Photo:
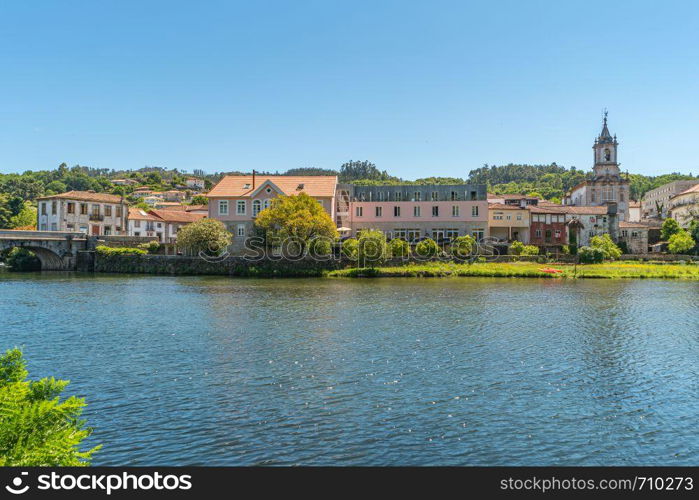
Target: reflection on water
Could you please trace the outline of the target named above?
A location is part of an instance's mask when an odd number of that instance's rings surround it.
[[[87,417],[96,430],[91,440],[105,444],[95,463],[140,465],[343,464],[595,465],[600,464],[696,464],[699,460],[697,381],[699,345],[699,283],[666,281],[576,281],[505,279],[241,280],[211,277],[85,276],[54,273],[24,275],[0,274],[1,347],[24,346],[33,376],[55,375],[72,380],[71,389],[89,400]]]

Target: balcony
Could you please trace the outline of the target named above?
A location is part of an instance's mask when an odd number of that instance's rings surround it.
[[[91,221],[102,221],[104,220],[104,216],[100,214],[90,214],[89,219]]]

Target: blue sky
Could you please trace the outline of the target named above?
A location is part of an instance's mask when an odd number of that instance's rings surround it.
[[[31,1],[15,1],[0,5],[0,173],[53,168],[61,162],[119,169],[154,165],[191,171],[276,170],[307,166],[336,168],[349,159],[374,161],[378,167],[408,179],[433,175],[466,177],[469,170],[487,164],[555,162],[590,169],[593,138],[599,133],[603,108],[608,108],[610,129],[619,136],[622,168],[633,173],[699,172],[699,6],[692,2],[520,2],[296,1],[281,2]]]

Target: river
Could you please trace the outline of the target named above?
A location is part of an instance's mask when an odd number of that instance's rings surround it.
[[[48,273],[26,274],[2,272],[0,276],[0,348],[23,346],[32,378],[51,376],[71,380],[67,392],[87,398],[86,418],[94,430],[89,444],[102,443],[94,465],[439,465],[697,465],[699,459],[699,282],[635,280],[433,279],[303,279],[261,280],[214,277],[169,277]]]

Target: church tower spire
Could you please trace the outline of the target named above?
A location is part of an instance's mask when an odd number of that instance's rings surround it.
[[[603,177],[613,177],[620,178],[620,172],[617,157],[618,142],[615,134],[613,137],[609,131],[607,120],[608,113],[605,109],[602,130],[600,134],[596,139],[593,146],[594,156],[594,166],[593,168],[596,178]]]

